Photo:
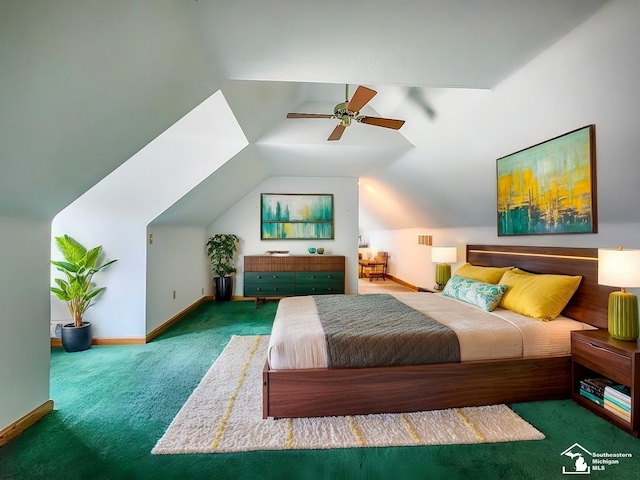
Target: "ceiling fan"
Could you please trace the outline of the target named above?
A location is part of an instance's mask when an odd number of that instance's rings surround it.
[[[401,128],[405,121],[393,119],[377,117],[359,115],[359,112],[378,92],[363,86],[359,86],[350,101],[349,98],[349,86],[347,83],[345,91],[345,102],[337,104],[334,108],[334,114],[287,113],[287,118],[318,118],[337,119],[341,122],[336,126],[331,134],[328,138],[329,141],[339,140],[347,127],[354,120],[360,123],[382,127],[397,130]]]

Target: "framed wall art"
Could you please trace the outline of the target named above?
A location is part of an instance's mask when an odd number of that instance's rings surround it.
[[[499,236],[546,234],[597,233],[596,174],[595,125],[589,125],[501,158],[497,159],[497,223]]]
[[[261,239],[265,240],[274,239],[310,239],[317,240],[334,238],[334,219],[333,194],[276,194],[262,193],[261,198]]]

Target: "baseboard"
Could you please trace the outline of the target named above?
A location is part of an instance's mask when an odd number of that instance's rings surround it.
[[[15,422],[11,424],[4,429],[0,431],[0,447],[6,444],[13,439],[17,437],[40,420],[53,411],[54,404],[53,400],[47,400],[47,401]]]
[[[191,305],[184,309],[156,328],[147,334],[144,343],[147,343],[153,339],[183,318],[185,315],[197,307],[202,303],[215,300],[213,296],[203,296],[198,300]]]
[[[386,274],[386,278],[393,280],[393,281],[409,288],[416,291],[419,291],[419,287],[413,285],[389,274]]]
[[[147,343],[183,318],[188,313],[202,303],[215,300],[213,296],[204,296],[150,332],[144,337],[118,337],[114,338],[96,337],[92,340],[92,345],[143,345]],[[51,338],[51,347],[61,347],[62,345],[60,338]],[[247,298],[240,296],[235,296],[231,299],[235,301],[248,300],[254,300],[251,298]]]

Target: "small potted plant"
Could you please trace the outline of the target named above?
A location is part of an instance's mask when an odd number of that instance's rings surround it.
[[[65,274],[66,279],[54,278],[57,287],[51,287],[51,291],[61,300],[66,302],[74,322],[63,325],[61,331],[62,344],[67,352],[73,352],[85,350],[90,347],[92,339],[92,326],[90,322],[83,321],[84,314],[91,305],[94,298],[104,291],[107,287],[97,287],[92,282],[93,275],[114,263],[117,259],[99,265],[100,256],[102,252],[102,246],[98,246],[88,250],[76,240],[64,234],[64,236],[55,237],[56,244],[66,261],[51,261],[57,270]]]
[[[231,299],[233,288],[233,281],[230,275],[236,272],[234,264],[234,259],[236,248],[239,238],[233,234],[215,234],[208,239],[207,245],[207,252],[210,260],[212,271],[215,275],[214,279],[215,287],[215,297],[216,301],[227,301]]]

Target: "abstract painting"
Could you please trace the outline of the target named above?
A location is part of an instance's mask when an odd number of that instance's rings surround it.
[[[501,158],[497,159],[497,223],[499,236],[518,235],[584,233],[597,233],[595,161],[595,125],[589,125]]]
[[[272,239],[334,239],[333,224],[333,194],[270,194],[262,193],[261,198],[261,239],[265,240]]]

